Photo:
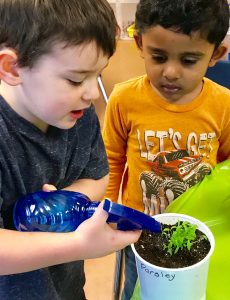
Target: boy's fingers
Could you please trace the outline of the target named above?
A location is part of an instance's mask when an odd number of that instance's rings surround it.
[[[106,221],[108,217],[108,213],[103,209],[104,201],[102,201],[99,205],[95,211],[95,212],[92,217],[95,218],[99,218],[99,217],[104,220]]]
[[[120,231],[120,230],[116,233],[119,234],[119,238],[121,243],[121,245],[125,243],[130,244],[135,243],[139,238],[141,234],[141,231],[140,230],[126,231]]]
[[[42,187],[42,189],[44,192],[48,192],[57,190],[57,188],[53,185],[48,184],[44,184]]]
[[[114,237],[117,243],[119,239],[121,245],[127,244],[131,244],[137,241],[139,238],[141,234],[141,230],[125,231],[118,230],[114,230]],[[102,201],[97,208],[95,212],[92,217],[95,218],[99,218],[105,222],[108,218],[108,213],[103,209],[104,201]]]

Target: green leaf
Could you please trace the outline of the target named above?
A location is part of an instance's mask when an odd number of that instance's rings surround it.
[[[168,239],[168,244],[164,244],[164,250],[168,250],[167,251],[170,255],[175,254],[180,250],[187,248],[190,252],[192,245],[192,241],[195,240],[196,236],[197,225],[196,224],[192,224],[186,221],[182,222],[178,221],[176,225],[172,226],[170,227],[172,228],[167,228],[167,227],[163,230],[162,235],[166,236]],[[205,235],[204,236],[207,238]]]

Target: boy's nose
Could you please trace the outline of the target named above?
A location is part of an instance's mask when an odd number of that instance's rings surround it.
[[[82,98],[84,100],[89,101],[98,99],[100,97],[100,93],[98,83],[97,78],[89,80],[86,84],[85,82],[85,87],[84,92]]]
[[[179,66],[178,66],[175,64],[169,64],[165,66],[163,72],[163,76],[167,79],[171,81],[174,80],[178,79],[180,76],[180,70]]]

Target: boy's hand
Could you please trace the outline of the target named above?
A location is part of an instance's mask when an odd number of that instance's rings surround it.
[[[114,229],[108,224],[106,222],[108,215],[103,209],[103,201],[98,207],[92,217],[84,222],[77,228],[76,232],[78,235],[79,245],[85,258],[94,258],[104,256],[121,249],[132,243],[136,242],[140,236],[141,231],[122,231]]]
[[[44,184],[42,187],[42,191],[47,192],[54,191],[58,189],[53,185],[49,184],[48,184]]]

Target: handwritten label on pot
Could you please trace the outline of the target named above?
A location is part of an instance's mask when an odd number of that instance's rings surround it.
[[[157,280],[157,278],[162,279],[162,278],[167,280],[169,281],[173,281],[175,278],[176,274],[174,273],[168,273],[160,271],[154,271],[148,268],[145,264],[141,263],[141,269],[148,274],[155,277]]]

